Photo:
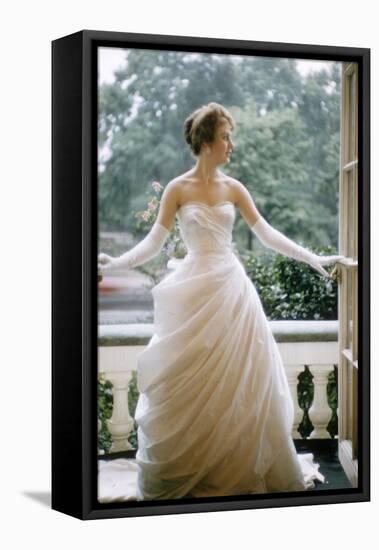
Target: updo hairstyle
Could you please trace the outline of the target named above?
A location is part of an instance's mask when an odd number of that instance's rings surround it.
[[[231,126],[232,130],[234,129],[235,123],[230,113],[221,105],[214,102],[212,102],[194,111],[184,122],[184,134],[186,142],[190,145],[192,151],[195,156],[199,155],[203,143],[207,143],[211,144],[214,140],[216,131],[219,125],[227,121]]]

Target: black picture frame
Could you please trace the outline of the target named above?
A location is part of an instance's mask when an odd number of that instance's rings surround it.
[[[363,48],[264,42],[254,41],[83,30],[52,42],[52,323],[52,508],[81,519],[90,519],[280,507],[370,501],[370,175],[370,50]],[[102,46],[133,48],[168,49],[195,52],[260,55],[320,60],[353,61],[359,65],[359,159],[359,241],[359,360],[361,367],[359,373],[359,486],[355,489],[308,492],[284,495],[267,494],[250,497],[233,496],[189,502],[168,501],[101,504],[97,502],[97,229],[97,49]]]

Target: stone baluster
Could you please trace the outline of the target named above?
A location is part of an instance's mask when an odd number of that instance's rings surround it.
[[[314,428],[309,437],[311,439],[326,438],[330,438],[330,435],[326,428],[332,416],[332,411],[327,400],[327,391],[328,375],[333,369],[333,365],[313,365],[309,367],[313,376],[314,390],[314,397],[312,405],[308,412],[309,416]]]
[[[106,377],[113,385],[113,409],[112,416],[107,422],[107,426],[112,438],[112,444],[110,452],[116,452],[134,449],[129,442],[128,438],[133,428],[134,422],[129,413],[128,398],[129,383],[132,375],[132,371],[116,372],[106,372]]]
[[[298,430],[299,425],[303,417],[303,411],[300,407],[298,401],[297,389],[298,383],[298,377],[300,373],[304,368],[302,365],[286,365],[285,368],[287,378],[289,385],[294,406],[294,420],[292,432],[292,439],[300,439],[301,435]]]

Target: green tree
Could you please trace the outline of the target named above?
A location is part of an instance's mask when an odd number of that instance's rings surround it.
[[[115,84],[100,87],[99,131],[101,135],[100,143],[109,146],[112,155],[105,162],[99,178],[100,228],[111,227],[122,228],[132,221],[132,208],[141,209],[143,200],[141,191],[148,181],[155,180],[167,182],[190,165],[193,160],[183,138],[183,121],[199,105],[214,101],[227,105],[242,102],[242,96],[234,83],[235,66],[229,58],[225,56],[184,54],[180,52],[129,50],[125,69],[117,71]]]
[[[218,101],[231,110],[237,120],[235,141],[237,145],[230,164],[223,169],[246,184],[260,208],[271,224],[304,244],[337,246],[338,236],[339,110],[340,94],[340,67],[338,63],[331,64],[332,72],[323,71],[302,78],[293,59],[205,54],[152,50],[126,50],[124,67],[117,72],[115,83],[101,86],[99,96],[99,144],[101,149],[99,172],[99,214],[101,230],[132,228],[138,236],[134,212],[144,209],[149,181],[158,180],[164,185],[174,177],[188,169],[195,162],[183,138],[183,122],[192,110],[211,101]],[[242,245],[251,248],[252,238],[241,217],[237,217],[235,234]]]
[[[237,121],[236,140],[238,145],[233,156],[233,174],[246,185],[257,205],[258,209],[271,225],[293,238],[307,242],[318,242],[317,228],[309,223],[314,213],[312,189],[302,159],[312,145],[304,130],[304,125],[295,109],[268,112],[264,117],[257,117],[255,102],[242,109],[233,109],[233,114]],[[248,238],[246,246],[251,249],[251,231],[246,228]],[[241,221],[240,226],[246,225]]]
[[[265,112],[278,111],[288,108],[293,108],[298,105],[301,99],[302,83],[300,76],[296,68],[296,63],[294,59],[273,58],[265,57],[241,57],[240,61],[237,65],[240,73],[238,86],[241,88],[244,98],[243,104],[249,104],[253,97],[255,103],[257,116],[264,116]]]

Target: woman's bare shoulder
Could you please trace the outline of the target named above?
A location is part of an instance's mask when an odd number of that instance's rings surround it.
[[[246,193],[247,189],[245,185],[237,179],[231,176],[227,176],[227,182],[230,188],[231,194],[232,194],[234,198],[234,202],[237,204]]]
[[[180,195],[183,189],[186,185],[187,184],[191,183],[191,174],[190,172],[186,172],[184,173],[179,175],[170,180],[166,186],[174,194]]]
[[[237,179],[233,177],[228,175],[227,178],[228,184],[229,184],[231,188],[236,189],[245,188],[246,186],[241,182]]]
[[[172,179],[165,185],[164,192],[165,197],[171,201],[169,202],[175,202],[179,207],[181,199],[181,195],[184,185],[188,182],[190,178],[190,174],[187,172],[177,176]]]
[[[250,227],[254,225],[257,220],[260,216],[259,212],[251,195],[246,185],[234,178],[230,177],[229,181],[232,189],[233,189],[234,204],[240,211],[243,217]]]
[[[179,187],[184,184],[190,182],[192,179],[192,173],[191,171],[187,171],[177,176],[171,180],[171,182]]]

